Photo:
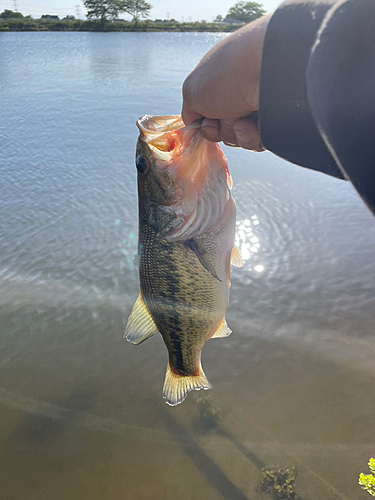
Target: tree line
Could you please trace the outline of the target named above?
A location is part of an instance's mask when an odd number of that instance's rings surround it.
[[[120,14],[125,13],[131,15],[136,26],[140,19],[144,19],[148,17],[153,6],[144,0],[85,0],[84,4],[87,10],[87,15],[88,19],[98,19],[103,22],[109,19],[113,20],[117,18]],[[255,2],[239,1],[229,9],[226,18],[220,15],[216,17],[215,22],[224,22],[230,20],[247,23],[260,17],[265,14],[262,4]]]
[[[205,21],[184,23],[178,23],[175,19],[165,20],[158,19],[154,21],[147,19],[153,6],[144,0],[85,0],[84,4],[87,10],[87,21],[78,20],[72,15],[68,15],[60,20],[58,16],[45,14],[39,19],[34,19],[30,16],[23,16],[20,12],[16,12],[6,9],[0,14],[0,31],[39,31],[43,30],[56,31],[124,31],[140,30],[149,31],[232,31],[238,28],[241,23],[246,23],[262,16],[265,12],[260,3],[240,1],[229,9],[226,17],[218,15],[212,24]],[[118,17],[125,13],[132,17],[131,23]],[[240,23],[236,25],[232,22]]]

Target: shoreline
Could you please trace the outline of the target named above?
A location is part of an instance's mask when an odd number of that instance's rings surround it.
[[[213,32],[217,33],[224,32],[230,33],[235,31],[243,26],[243,24],[227,25],[216,23],[202,23],[198,22],[192,23],[186,23],[168,22],[156,23],[152,21],[147,21],[141,22],[136,26],[129,22],[111,22],[107,21],[103,23],[95,21],[82,21],[78,20],[70,21],[44,21],[27,18],[12,18],[4,20],[0,20],[0,32],[24,32],[41,31],[86,32],[184,32]]]

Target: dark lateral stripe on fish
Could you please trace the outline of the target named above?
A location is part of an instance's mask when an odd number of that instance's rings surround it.
[[[172,373],[178,376],[188,376],[195,377],[200,375],[200,367],[198,366],[194,372],[186,372],[186,370],[182,372],[175,369],[170,365],[170,369]]]
[[[170,361],[176,374],[181,375],[193,375],[186,368],[184,361],[184,352],[183,345],[181,342],[181,338],[184,332],[178,313],[175,310],[175,315],[168,311],[167,319],[164,314],[160,314],[160,305],[159,307],[159,311],[154,311],[159,314],[159,323],[167,323],[171,328],[169,331],[169,341],[171,344],[171,357]],[[167,304],[173,303],[175,297],[181,293],[181,282],[175,277],[179,275],[179,270],[171,258],[169,270],[168,279],[165,283],[166,289],[165,293],[160,293],[158,300],[159,304],[163,302]],[[149,257],[147,254],[148,247],[144,246],[143,250],[144,250],[142,257],[147,261]],[[149,297],[151,309],[154,309],[155,305],[155,301],[153,297]],[[154,233],[153,229],[148,227],[150,233]],[[149,275],[144,279],[145,285]],[[165,246],[169,249],[169,244]]]
[[[175,331],[174,333],[170,333],[170,339],[172,344],[171,357],[171,365],[177,373],[182,374],[186,371],[184,369],[183,356],[180,339]],[[181,332],[181,329],[178,331]]]

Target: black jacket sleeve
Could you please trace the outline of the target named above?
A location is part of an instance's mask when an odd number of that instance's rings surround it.
[[[375,0],[290,0],[281,5],[270,20],[264,43],[260,89],[259,122],[261,138],[265,148],[294,163],[338,177],[350,180],[370,209],[375,215]]]
[[[309,59],[306,76],[309,104],[320,134],[336,163],[346,178],[350,180],[371,211],[375,214],[375,0],[347,0],[339,3],[326,15]]]
[[[262,62],[259,104],[259,125],[262,142],[265,148],[290,162],[340,178],[343,176],[323,141],[313,118],[308,101],[307,92],[306,71],[312,49],[325,16],[335,2],[327,0],[291,0],[282,4],[273,15],[269,23],[264,43]]]

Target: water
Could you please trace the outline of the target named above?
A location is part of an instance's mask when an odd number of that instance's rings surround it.
[[[226,318],[234,333],[227,339],[208,341],[203,352],[203,366],[215,391],[191,394],[180,407],[168,408],[160,397],[168,355],[158,335],[136,348],[122,339],[123,329],[138,291],[136,255],[136,177],[133,160],[137,131],[133,122],[143,114],[175,114],[181,110],[181,82],[202,56],[223,34],[125,33],[0,33],[0,249],[0,495],[1,499],[108,500],[168,499],[253,500],[271,498],[261,488],[261,467],[276,465],[295,466],[298,472],[296,489],[303,499],[365,499],[368,495],[357,486],[358,475],[374,452],[375,433],[373,392],[375,344],[373,338],[375,298],[375,221],[348,183],[293,166],[268,153],[256,154],[227,148],[238,211],[238,239],[246,266],[232,271],[231,303]]]

